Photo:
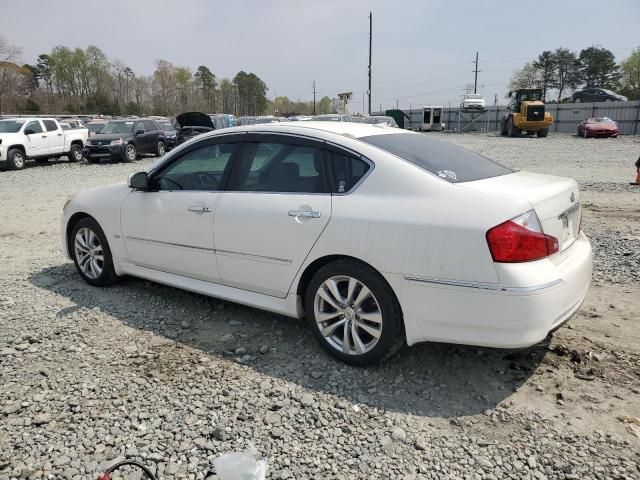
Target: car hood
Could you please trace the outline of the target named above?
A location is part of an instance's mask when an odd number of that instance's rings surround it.
[[[96,134],[91,137],[91,141],[109,141],[128,138],[133,136],[133,134],[131,133],[123,133],[121,134]]]
[[[176,120],[181,127],[195,126],[206,127],[214,129],[214,125],[212,119],[207,115],[203,113],[199,112],[186,112],[177,116]]]
[[[587,129],[608,130],[617,130],[618,128],[619,127],[615,124],[607,123],[591,123],[585,125]]]

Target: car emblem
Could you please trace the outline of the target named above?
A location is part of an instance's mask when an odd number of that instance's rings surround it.
[[[575,202],[575,194],[572,192],[570,196],[570,200],[572,203]]]

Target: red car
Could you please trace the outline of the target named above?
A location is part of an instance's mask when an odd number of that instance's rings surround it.
[[[589,118],[580,123],[578,127],[578,135],[585,138],[594,137],[612,137],[614,138],[618,136],[619,132],[618,126],[615,121],[605,117],[601,118]]]

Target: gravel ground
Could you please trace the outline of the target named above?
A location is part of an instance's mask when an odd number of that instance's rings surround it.
[[[547,341],[527,350],[505,351],[429,343],[407,349],[386,364],[368,369],[349,368],[322,353],[305,326],[293,320],[133,278],[107,289],[87,287],[59,252],[58,222],[63,200],[80,188],[124,180],[128,174],[151,165],[153,158],[130,164],[87,165],[58,162],[0,174],[3,207],[0,218],[0,480],[19,478],[88,479],[119,458],[132,457],[149,465],[163,479],[201,479],[213,475],[212,460],[224,452],[245,450],[251,441],[269,465],[268,479],[609,479],[640,479],[640,328],[638,324],[640,191],[629,187],[640,139],[588,140],[557,134],[544,139],[511,139],[485,135],[440,135],[443,139],[469,147],[516,168],[573,176],[583,186],[584,223],[595,249],[594,284],[579,315]]]

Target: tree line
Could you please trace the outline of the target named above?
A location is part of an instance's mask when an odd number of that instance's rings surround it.
[[[514,90],[520,88],[541,88],[545,99],[554,91],[558,102],[566,100],[565,96],[571,91],[576,90],[578,86],[609,89],[626,96],[630,100],[640,99],[640,48],[634,49],[630,55],[619,64],[615,61],[615,55],[609,50],[600,46],[590,46],[577,53],[565,48],[544,51],[535,59],[527,63],[520,69],[515,71],[509,83],[509,89]]]
[[[186,111],[202,111],[208,113],[232,113],[238,116],[267,114],[277,110],[281,113],[312,113],[314,102],[294,102],[285,97],[277,97],[273,103],[267,97],[268,86],[257,74],[241,71],[232,78],[218,78],[209,67],[202,65],[193,70],[184,66],[177,66],[166,60],[158,60],[153,75],[147,76],[137,74],[121,60],[110,60],[100,48],[93,46],[72,49],[65,46],[57,46],[49,52],[39,55],[35,64],[20,64],[21,49],[0,36],[0,113],[87,113],[111,115],[174,115]],[[338,103],[327,98],[320,101],[327,113]]]

